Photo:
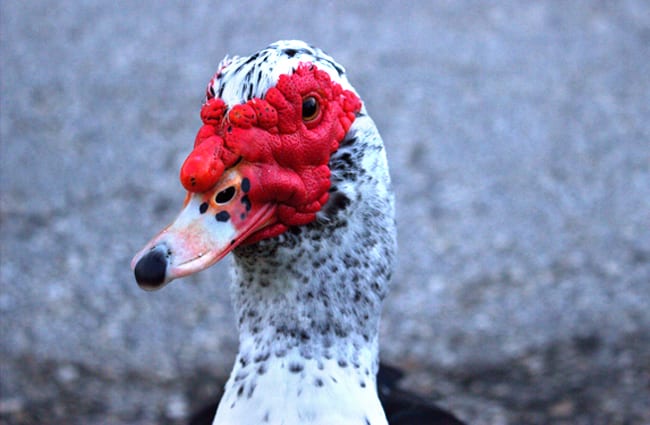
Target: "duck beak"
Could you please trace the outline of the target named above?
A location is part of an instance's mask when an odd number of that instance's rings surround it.
[[[188,192],[183,208],[175,221],[159,233],[136,254],[131,263],[137,283],[145,290],[154,290],[159,289],[174,279],[195,273],[211,266],[239,245],[245,242],[253,234],[276,222],[276,205],[272,203],[253,203],[249,197],[252,176],[247,176],[252,167],[240,164],[226,171],[214,188],[202,193]]]

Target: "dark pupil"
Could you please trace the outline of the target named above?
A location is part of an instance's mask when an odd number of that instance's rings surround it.
[[[235,193],[235,188],[234,186],[230,186],[217,194],[215,200],[218,204],[221,204],[229,202],[233,197]]]
[[[310,98],[306,98],[303,102],[302,109],[302,115],[303,119],[307,119],[315,117],[314,116],[317,112],[318,105],[316,99],[313,97],[308,97]]]

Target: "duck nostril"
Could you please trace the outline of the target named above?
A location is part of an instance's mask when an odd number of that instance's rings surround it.
[[[231,186],[221,191],[216,195],[215,200],[217,204],[223,204],[227,203],[232,200],[235,194],[236,190],[234,186]]]
[[[166,253],[164,250],[154,249],[142,257],[137,263],[134,269],[135,278],[139,286],[146,290],[154,290],[163,286],[165,282],[165,279],[167,263]]]

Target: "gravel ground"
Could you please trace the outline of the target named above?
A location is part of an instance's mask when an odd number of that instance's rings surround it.
[[[189,413],[215,395],[234,358],[236,337],[228,296],[228,261],[153,294],[137,289],[128,266],[132,254],[175,215],[184,197],[177,173],[200,124],[198,113],[205,85],[224,54],[248,54],[281,38],[300,38],[323,48],[344,65],[386,140],[397,197],[401,251],[393,290],[386,302],[382,333],[382,358],[410,372],[406,384],[450,408],[473,424],[650,424],[650,70],[650,5],[647,1],[431,2],[287,2],[255,1],[231,2],[48,2],[3,0],[0,4],[0,244],[0,422],[10,424],[181,424]]]

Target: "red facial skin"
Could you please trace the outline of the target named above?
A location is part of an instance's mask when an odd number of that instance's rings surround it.
[[[303,63],[290,75],[281,75],[276,86],[269,89],[264,98],[255,98],[229,109],[222,99],[209,96],[201,111],[203,125],[196,136],[194,148],[182,166],[180,175],[181,183],[189,192],[202,193],[210,190],[218,183],[226,171],[236,166],[238,170],[250,183],[247,193],[252,205],[273,204],[277,206],[275,216],[242,243],[249,244],[281,234],[291,226],[304,225],[314,220],[317,213],[327,201],[330,182],[329,158],[338,147],[361,108],[361,102],[355,94],[332,81],[327,73],[308,63]],[[303,118],[303,101],[311,97],[317,100],[317,112]],[[305,113],[315,110],[306,108]]]

